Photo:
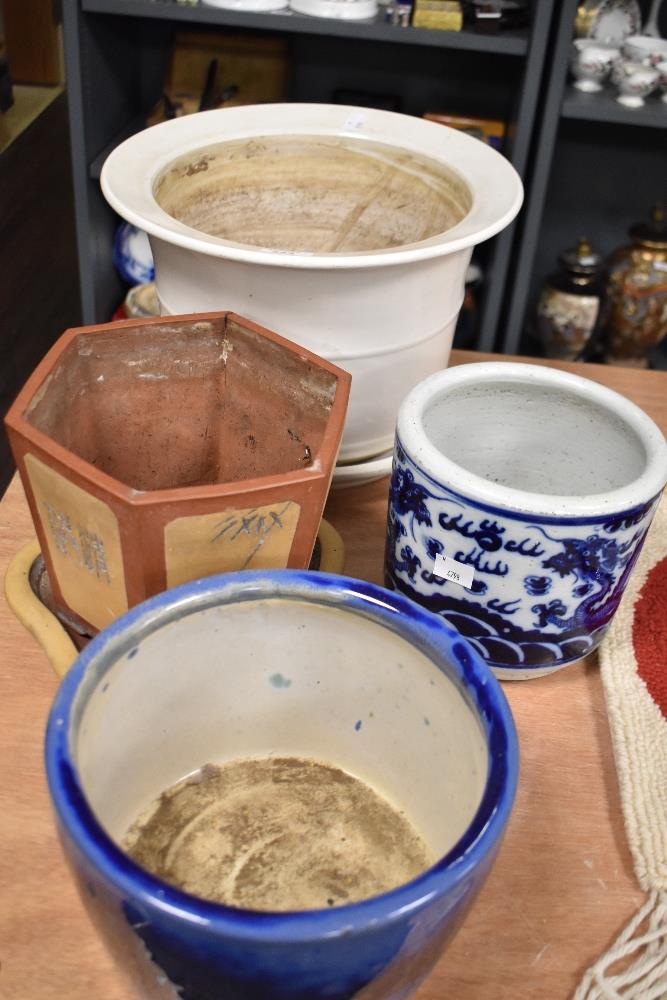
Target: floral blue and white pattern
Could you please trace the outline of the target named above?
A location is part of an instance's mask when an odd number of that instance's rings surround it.
[[[397,439],[390,487],[385,568],[386,586],[400,591],[431,611],[437,613],[473,643],[493,669],[518,675],[560,667],[579,659],[598,645],[619,603],[653,517],[658,497],[641,507],[602,519],[568,519],[526,515],[478,504],[434,482],[407,455]],[[433,573],[438,554],[473,568],[473,584],[467,589]]]
[[[131,285],[142,284],[153,281],[155,277],[155,269],[150,244],[146,233],[126,221],[118,226],[115,234],[112,254],[113,262],[123,280]]]

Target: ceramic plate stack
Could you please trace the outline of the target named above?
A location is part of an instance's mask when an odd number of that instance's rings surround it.
[[[635,0],[587,0],[579,10],[576,27],[579,37],[589,37],[601,42],[618,44],[630,35],[639,34],[641,30],[641,13],[639,5]]]
[[[288,7],[288,0],[200,0],[205,5],[230,10],[246,11],[259,13],[264,12],[269,12],[284,9]]]
[[[292,10],[298,13],[313,16],[346,20],[365,20],[376,16],[378,9],[377,0],[289,0],[289,4]]]
[[[385,477],[391,474],[393,454],[392,448],[371,459],[348,463],[338,463],[335,468],[332,481],[332,488],[340,489],[363,485]]]

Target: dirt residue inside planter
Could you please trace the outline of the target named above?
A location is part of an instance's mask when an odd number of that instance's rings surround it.
[[[74,340],[32,402],[26,416],[32,425],[94,466],[137,490],[153,490],[251,479],[309,467],[320,447],[336,389],[336,375],[322,370],[285,347],[226,317],[216,320],[184,323],[170,322],[84,334]]]
[[[385,144],[350,137],[282,136],[232,141],[201,149],[177,159],[159,176],[153,192],[161,209],[187,226],[226,241],[275,250],[321,254],[345,254],[375,251],[416,243],[444,233],[461,221],[470,209],[473,200],[467,184],[455,171],[436,160]]]
[[[332,907],[353,902],[387,891],[417,876],[435,860],[405,816],[367,785],[339,768],[310,760],[290,757],[236,761],[220,766],[205,765],[199,772],[165,792],[156,805],[130,829],[124,846],[137,862],[169,883],[201,898],[249,909],[282,911]]]

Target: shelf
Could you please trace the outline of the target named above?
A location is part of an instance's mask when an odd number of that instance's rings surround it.
[[[179,3],[175,0],[82,0],[81,8],[84,12],[169,20],[192,23],[331,36],[366,39],[376,41],[438,47],[522,57],[528,51],[528,33],[519,31],[507,32],[497,35],[484,35],[469,31],[454,32],[400,27],[385,23],[383,9],[373,20],[347,21],[304,16],[287,11],[260,13],[222,9],[210,6]]]
[[[129,124],[118,134],[114,138],[108,145],[104,147],[90,163],[88,171],[89,177],[94,180],[100,180],[102,167],[109,154],[119,145],[128,138],[147,127],[146,122],[146,115],[134,117]]]
[[[667,105],[654,95],[648,97],[644,106],[636,109],[626,107],[618,103],[612,91],[605,90],[593,94],[581,92],[570,87],[566,92],[562,107],[561,114],[563,118],[604,122],[616,124],[663,128],[667,127]]]

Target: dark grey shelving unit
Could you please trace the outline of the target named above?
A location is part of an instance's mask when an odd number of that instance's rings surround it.
[[[508,297],[501,320],[504,348],[509,354],[526,349],[538,294],[545,277],[556,268],[557,255],[585,234],[605,256],[627,240],[627,229],[634,222],[648,218],[652,203],[667,196],[666,148],[667,107],[654,95],[647,98],[643,107],[631,110],[618,103],[611,85],[597,94],[583,94],[568,83],[568,61],[579,0],[564,0],[554,26],[550,74],[546,83],[526,199],[513,251]],[[642,4],[646,16],[648,4]]]
[[[309,17],[287,10],[265,13],[257,13],[229,10],[201,4],[195,6],[171,0],[82,0],[81,7],[84,12],[121,15],[131,17],[167,19],[193,24],[216,25],[318,35],[433,46],[479,52],[499,53],[516,56],[525,55],[528,49],[528,35],[524,32],[507,32],[499,36],[484,35],[468,31],[445,32],[411,28],[399,29],[384,22],[382,11],[373,19],[361,21],[349,21]]]
[[[209,27],[278,34],[289,39],[292,68],[290,99],[327,102],[337,87],[400,95],[405,113],[419,114],[432,110],[506,120],[509,134],[506,153],[524,180],[534,133],[546,54],[556,0],[535,0],[532,29],[485,36],[471,31],[447,32],[395,27],[384,22],[382,12],[373,21],[343,22],[280,12],[259,14],[224,10],[210,6],[181,4],[173,0],[62,0],[83,317],[86,324],[108,319],[124,293],[111,260],[112,238],[118,219],[106,204],[99,188],[99,172],[107,154],[116,144],[143,126],[144,117],[161,93],[174,32],[187,26],[199,29]],[[485,351],[497,346],[498,319],[503,304],[515,231],[511,226],[482,249],[485,280],[477,347]]]
[[[648,98],[644,106],[636,109],[629,109],[618,103],[611,91],[606,90],[600,93],[588,94],[569,87],[562,102],[561,113],[562,118],[611,123],[624,126],[642,126],[664,129],[667,125],[667,106],[655,97]]]

